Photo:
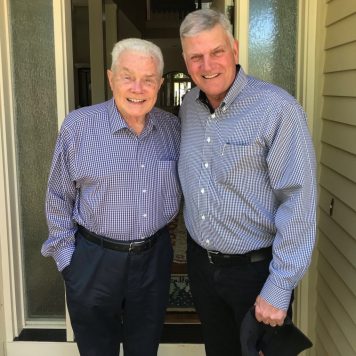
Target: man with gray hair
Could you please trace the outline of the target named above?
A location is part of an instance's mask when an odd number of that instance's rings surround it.
[[[42,248],[42,255],[53,257],[64,278],[69,313],[80,356],[118,356],[121,341],[126,356],[156,356],[168,301],[172,255],[171,241],[166,225],[177,215],[181,195],[177,177],[177,164],[180,140],[180,125],[177,117],[154,107],[162,81],[163,59],[160,49],[152,43],[141,39],[124,39],[115,45],[112,52],[112,68],[107,72],[113,98],[103,103],[73,111],[64,120],[58,137],[49,178],[46,202],[46,213],[49,230],[49,236]]]
[[[315,240],[316,220],[316,183],[314,151],[304,111],[292,96],[280,88],[247,75],[238,63],[238,45],[231,32],[231,25],[224,15],[210,9],[189,13],[181,24],[180,33],[184,59],[190,76],[197,86],[186,94],[179,113],[182,125],[181,145],[178,169],[184,197],[184,216],[188,234],[187,258],[189,279],[194,302],[202,323],[207,356],[241,356],[240,335],[240,323],[249,309],[254,307],[254,314],[257,320],[274,327],[283,323],[293,299],[293,290],[309,266]]]

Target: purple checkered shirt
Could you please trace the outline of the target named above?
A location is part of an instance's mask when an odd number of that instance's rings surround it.
[[[64,119],[57,141],[49,177],[46,201],[46,214],[49,231],[49,236],[42,246],[42,255],[55,258],[58,270],[62,270],[69,264],[74,251],[75,235],[78,224],[97,234],[114,239],[127,241],[143,239],[152,235],[172,220],[178,212],[181,193],[177,175],[177,164],[180,140],[180,123],[176,116],[156,108],[148,114],[146,126],[139,136],[132,132],[118,111],[113,98],[107,102],[73,111]]]

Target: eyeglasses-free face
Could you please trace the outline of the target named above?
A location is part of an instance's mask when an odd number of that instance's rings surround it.
[[[115,102],[120,113],[126,121],[139,120],[144,119],[146,115],[154,106],[156,102],[159,89],[163,81],[158,72],[156,59],[151,56],[133,51],[125,51],[119,57],[114,71],[108,69],[108,78]]]

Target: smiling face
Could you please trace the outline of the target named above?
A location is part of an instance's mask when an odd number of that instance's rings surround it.
[[[203,31],[193,36],[185,37],[182,40],[183,55],[187,68],[188,72],[195,83],[206,95],[210,103],[214,108],[218,107],[235,79],[236,71],[236,64],[238,64],[238,45],[236,40],[232,43],[226,32],[221,25],[217,25],[209,30]]]
[[[157,63],[154,57],[146,54],[134,51],[126,50],[119,56],[114,70],[108,70],[107,72],[110,85],[116,105],[120,113],[127,122],[137,121],[141,121],[145,119],[147,113],[152,109],[155,104],[157,99],[157,95],[163,80],[159,74],[157,67]]]

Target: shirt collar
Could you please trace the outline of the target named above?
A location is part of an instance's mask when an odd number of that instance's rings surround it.
[[[247,81],[247,76],[243,69],[240,65],[236,65],[236,77],[222,102],[220,104],[219,108],[223,108],[226,110],[237,97],[246,85]],[[212,111],[213,112],[214,111],[211,107],[209,103],[205,93],[203,91],[199,90],[197,93],[196,101],[197,99],[207,105]]]
[[[108,108],[109,118],[110,130],[112,134],[113,134],[118,131],[125,128],[129,129],[129,127],[124,119],[120,113],[115,103],[114,98],[113,98],[109,100],[109,104]],[[157,126],[156,121],[155,115],[153,115],[152,110],[148,113],[148,116],[145,128],[143,132],[150,132],[154,128]]]
[[[145,128],[143,132],[148,133],[150,133],[152,130],[156,129],[157,125],[157,120],[156,116],[153,111],[155,110],[153,109],[146,115],[148,115]]]

